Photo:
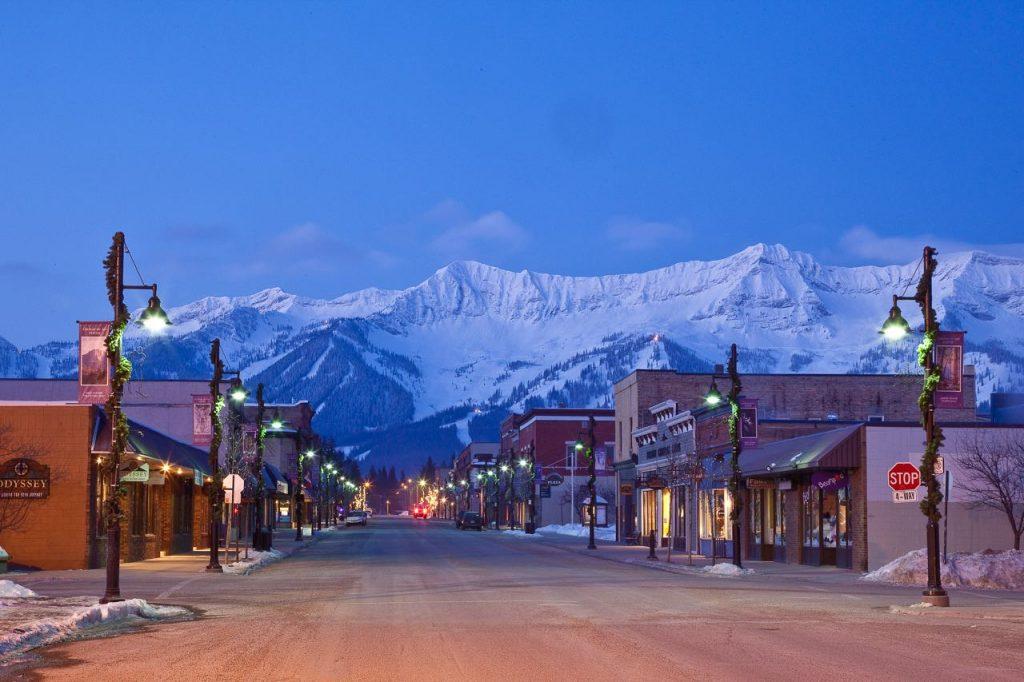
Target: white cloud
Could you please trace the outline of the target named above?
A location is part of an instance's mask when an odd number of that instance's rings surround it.
[[[474,217],[458,202],[448,200],[436,206],[425,214],[426,221],[439,227],[440,231],[430,241],[431,249],[448,258],[462,258],[495,251],[515,251],[524,247],[529,241],[529,233],[502,211],[496,210]]]
[[[925,245],[933,246],[941,253],[951,253],[976,250],[1000,255],[1024,257],[1024,243],[983,244],[953,239],[943,238],[928,234],[901,236],[883,236],[863,225],[853,227],[843,233],[839,240],[840,251],[846,257],[852,257],[882,263],[906,263],[921,257],[922,250]]]
[[[611,220],[606,228],[605,235],[619,249],[627,251],[646,251],[654,249],[676,246],[679,241],[686,240],[690,237],[689,230],[671,223],[645,220],[637,218],[625,217],[619,217]]]

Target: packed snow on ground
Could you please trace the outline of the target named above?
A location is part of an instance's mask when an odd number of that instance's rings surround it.
[[[243,559],[223,566],[223,572],[232,574],[245,575],[260,567],[283,558],[285,554],[276,549],[271,549],[267,551],[262,551],[250,550],[247,559]]]
[[[956,553],[949,555],[948,560],[941,568],[943,585],[951,587],[971,587],[991,589],[1024,589],[1024,550],[1012,550],[1000,551],[986,550],[978,553]],[[908,553],[877,569],[862,576],[862,580],[903,585],[927,585],[926,549],[920,549]]]
[[[537,528],[538,533],[556,534],[573,536],[578,537],[589,537],[589,526],[578,524],[552,524]],[[597,527],[595,530],[595,539],[605,541],[615,541],[615,531],[614,527]]]
[[[0,598],[30,598],[39,596],[35,592],[9,580],[0,580]]]
[[[142,599],[130,599],[125,601],[81,607],[63,616],[32,621],[21,625],[9,632],[0,633],[0,656],[69,639],[81,634],[88,629],[104,625],[124,623],[133,619],[154,620],[187,616],[188,610],[178,607],[152,605]]]
[[[754,573],[753,569],[746,569],[738,567],[734,564],[730,563],[718,563],[718,564],[703,567],[701,571],[706,574],[720,576],[734,576],[749,575]]]
[[[501,532],[505,535],[511,537],[528,538],[534,538],[541,537],[537,534],[528,534],[524,531],[520,529],[516,529],[512,530],[505,530]]]

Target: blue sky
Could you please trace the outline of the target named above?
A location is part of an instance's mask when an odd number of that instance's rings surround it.
[[[452,259],[471,258],[508,268],[579,274],[638,271],[688,259],[721,257],[757,241],[780,242],[833,263],[907,261],[927,239],[943,248],[978,247],[1023,255],[1024,207],[1024,5],[1017,3],[526,3],[133,3],[5,3],[0,8],[0,232],[8,248],[0,253],[0,335],[20,345],[73,335],[73,320],[108,316],[99,265],[114,229],[124,229],[145,275],[158,281],[167,304],[185,303],[206,294],[244,294],[275,285],[304,295],[330,297],[364,286],[408,287]]]

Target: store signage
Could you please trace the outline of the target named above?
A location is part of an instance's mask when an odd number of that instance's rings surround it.
[[[620,485],[620,495],[627,497],[634,495],[634,487],[632,483],[624,483]]]
[[[560,474],[556,473],[552,473],[547,476],[544,482],[549,486],[555,487],[560,486],[564,483],[564,478]]]
[[[643,484],[647,487],[653,489],[662,489],[667,487],[666,481],[660,474],[654,473],[649,473],[644,479]]]
[[[540,498],[551,498],[551,486],[545,483],[540,484]]]
[[[50,471],[48,466],[41,464],[34,460],[25,458],[16,458],[5,461],[0,467],[0,499],[43,499],[49,497],[50,485]]]
[[[200,470],[194,468],[194,484],[201,487],[204,483],[204,479],[203,475]]]
[[[963,409],[963,366],[964,332],[941,331],[936,334],[934,345],[933,356],[935,365],[941,374],[935,393],[935,407],[940,408]]]
[[[79,355],[78,359],[79,373],[78,402],[84,404],[100,404],[105,403],[110,394],[111,369],[106,346],[106,339],[110,331],[111,322],[79,322]]]
[[[195,445],[210,445],[213,433],[213,427],[211,415],[212,407],[212,396],[209,394],[194,394],[192,397],[192,414],[193,428],[192,443]]]
[[[137,468],[125,474],[120,478],[121,482],[136,482],[145,483],[150,479],[149,463],[141,463]]]
[[[283,495],[287,495],[288,491],[288,484],[283,481],[276,481],[276,488],[278,493]]]
[[[756,490],[754,489],[771,489],[775,487],[772,481],[764,479],[750,478],[746,479],[746,489]]]
[[[758,435],[757,398],[739,398],[739,424],[740,438],[742,446],[752,448],[757,447]]]
[[[811,485],[823,492],[832,492],[848,486],[848,475],[844,472],[814,472],[811,478]]]
[[[893,465],[888,472],[888,483],[891,489],[895,492],[902,492],[915,491],[921,484],[921,477],[920,472],[916,466],[909,462],[900,462]]]

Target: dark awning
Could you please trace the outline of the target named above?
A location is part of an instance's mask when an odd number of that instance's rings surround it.
[[[204,475],[209,475],[208,453],[198,448],[175,439],[167,435],[132,420],[128,420],[128,451],[134,454],[159,460],[173,466],[197,469]],[[103,410],[97,410],[97,422],[94,429],[92,453],[109,453],[111,446],[111,436],[109,422]]]
[[[847,426],[803,436],[765,444],[756,448],[744,449],[739,457],[743,476],[768,476],[807,471],[856,468],[860,466],[859,433],[862,423]]]

